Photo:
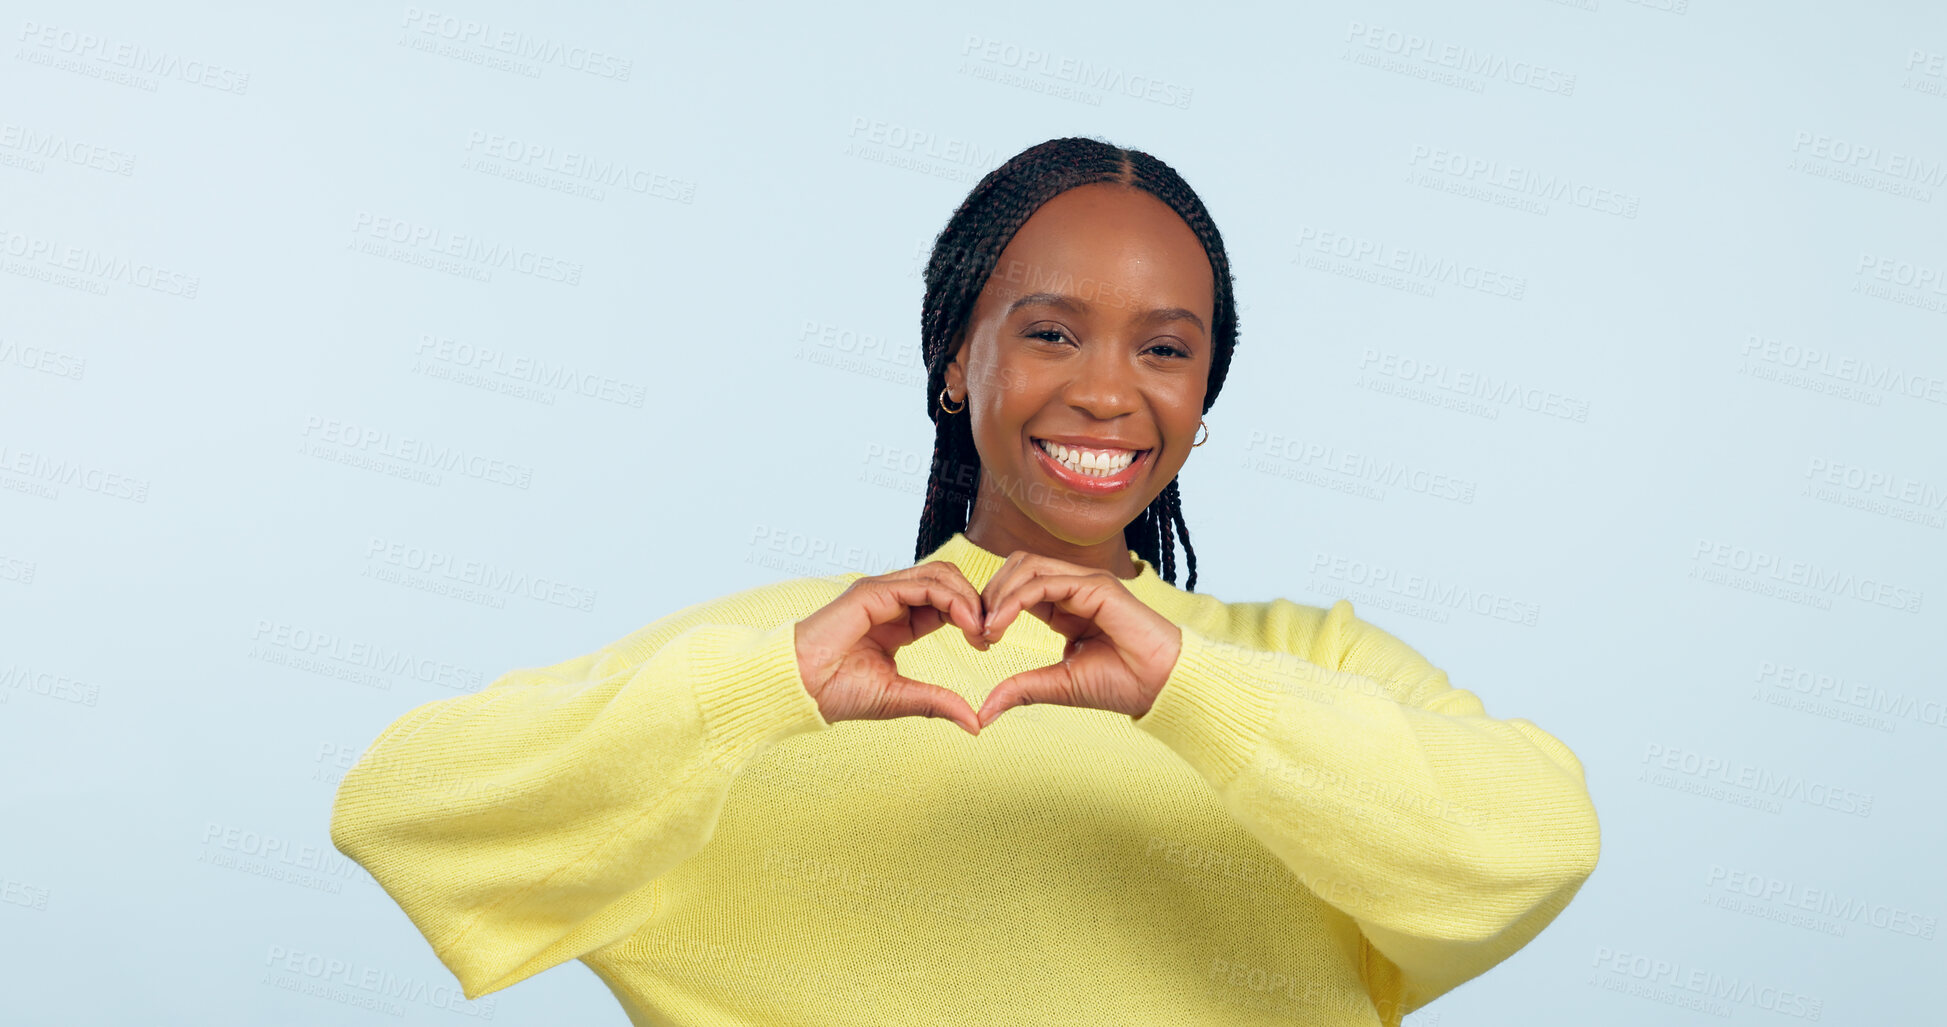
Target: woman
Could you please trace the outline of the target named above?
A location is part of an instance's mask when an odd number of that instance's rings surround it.
[[[1497,720],[1410,647],[1354,617],[1350,604],[1226,603],[1199,593],[1175,483],[1225,377],[1237,327],[1223,242],[1196,195],[1169,167],[1144,153],[1072,137],[1028,148],[979,182],[935,242],[921,326],[937,452],[913,566],[874,577],[853,573],[766,585],[681,610],[585,657],[508,673],[478,693],[424,704],[389,727],[342,782],[331,824],[335,845],[374,874],[474,999],[578,957],[611,987],[635,1024],[1389,1024],[1506,959],[1555,919],[1594,868],[1600,833],[1579,762],[1567,747],[1526,720]],[[1174,587],[1177,532],[1189,558],[1188,590]]]

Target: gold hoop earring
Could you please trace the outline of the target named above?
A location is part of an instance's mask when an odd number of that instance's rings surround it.
[[[1202,441],[1193,442],[1193,448],[1201,445],[1208,441],[1209,435],[1207,425],[1201,419],[1199,424],[1204,434]]]
[[[942,410],[950,414],[956,414],[966,409],[966,400],[961,401],[960,407],[954,408],[947,408],[946,403],[948,394],[947,387],[943,387],[939,397],[939,404]]]

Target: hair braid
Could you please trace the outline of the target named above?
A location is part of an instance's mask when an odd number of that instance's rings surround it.
[[[1065,137],[1030,146],[987,174],[974,186],[936,238],[924,275],[925,291],[921,317],[922,355],[927,371],[927,413],[936,425],[934,451],[914,555],[921,559],[967,526],[977,494],[980,463],[968,418],[946,416],[937,400],[945,384],[945,371],[963,337],[977,301],[1002,251],[1035,210],[1058,194],[1082,185],[1111,181],[1143,189],[1171,207],[1195,233],[1209,260],[1215,282],[1212,331],[1213,355],[1202,411],[1208,413],[1225,382],[1237,334],[1232,275],[1222,238],[1199,197],[1173,168],[1149,154],[1087,137]],[[1175,536],[1180,534],[1188,564],[1187,590],[1195,591],[1196,563],[1181,505],[1178,483],[1174,477],[1150,504],[1124,528],[1125,544],[1173,584],[1176,580]]]

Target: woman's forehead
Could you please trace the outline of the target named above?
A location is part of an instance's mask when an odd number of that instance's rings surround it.
[[[1086,307],[1185,307],[1202,311],[1205,325],[1214,296],[1214,275],[1200,240],[1176,212],[1147,191],[1112,183],[1098,183],[1062,192],[1034,212],[999,255],[983,295],[991,314],[1002,314],[1022,296],[1051,294],[1071,297]]]

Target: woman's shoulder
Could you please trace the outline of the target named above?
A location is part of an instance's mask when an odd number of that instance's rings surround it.
[[[1345,606],[1345,616],[1350,616],[1350,603],[1341,599],[1331,607],[1322,607],[1279,597],[1244,600],[1226,600],[1204,593],[1184,593],[1183,598],[1184,621],[1192,627],[1220,632],[1224,640],[1292,653],[1311,660],[1318,651],[1339,605]]]
[[[1204,601],[1192,608],[1192,627],[1220,632],[1222,641],[1289,653],[1330,670],[1364,675],[1413,690],[1448,687],[1447,677],[1411,645],[1356,614],[1352,601],[1342,597],[1322,606],[1280,598],[1228,602],[1205,596]]]
[[[610,659],[632,664],[642,661],[676,637],[703,624],[769,629],[798,621],[837,598],[861,573],[850,572],[842,574],[792,578],[754,585],[689,604],[662,615],[606,646]]]

